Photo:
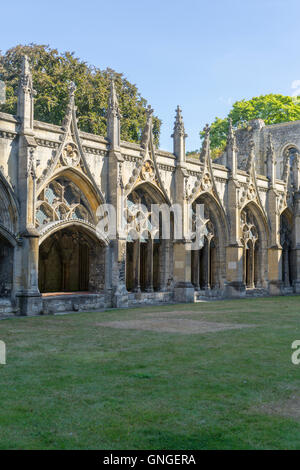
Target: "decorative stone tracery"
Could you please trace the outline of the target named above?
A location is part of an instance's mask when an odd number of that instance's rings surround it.
[[[258,264],[257,255],[259,235],[257,223],[253,214],[247,206],[241,213],[240,223],[241,241],[244,248],[243,257],[243,279],[245,284],[247,288],[254,288],[257,280],[257,262]]]
[[[60,177],[50,182],[40,193],[37,201],[36,216],[36,227],[39,228],[56,221],[77,219],[89,222],[94,224],[95,220],[92,211],[86,198],[77,186],[70,180],[64,177]]]

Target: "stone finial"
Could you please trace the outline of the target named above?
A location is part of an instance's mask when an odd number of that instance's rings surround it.
[[[269,132],[268,137],[267,145],[266,154],[267,176],[271,182],[271,186],[274,187],[275,183],[276,175],[275,171],[276,165],[276,158],[273,144],[271,135]]]
[[[115,88],[115,82],[113,76],[111,79],[110,86],[110,90],[108,104],[108,116],[110,115],[114,117],[121,118],[121,114],[120,112],[119,105]]]
[[[227,147],[231,147],[231,148],[236,150],[237,147],[236,142],[236,138],[232,123],[232,119],[230,117],[229,122],[229,129],[227,139]]]
[[[173,138],[177,135],[185,137],[187,137],[187,134],[186,136],[185,132],[184,124],[182,116],[182,111],[179,105],[178,105],[175,111],[176,114],[175,115],[174,130],[172,135],[170,136]]]
[[[202,131],[205,133],[203,143],[200,154],[200,162],[204,163],[206,162],[207,164],[208,159],[210,156],[210,127],[207,123]]]
[[[30,67],[29,62],[28,56],[26,55],[24,55],[22,59],[22,76],[26,76],[31,75]]]
[[[254,168],[255,162],[255,145],[253,139],[251,139],[249,143],[249,153],[247,162],[246,167],[246,171],[249,172]]]
[[[178,105],[175,111],[175,115],[174,130],[171,136],[173,139],[173,152],[176,157],[178,164],[185,162],[186,157],[185,150],[185,138],[188,136],[186,135],[182,116],[182,112],[180,106]]]
[[[236,138],[232,123],[232,119],[230,117],[229,122],[229,129],[228,133],[226,150],[227,158],[227,166],[231,172],[231,176],[234,177],[236,176],[237,164],[237,149]]]
[[[269,132],[268,136],[267,149],[267,161],[272,161],[270,162],[275,163],[276,158],[275,155],[274,148],[271,135]]]
[[[146,110],[146,116],[147,116],[146,120],[146,124],[143,130],[141,140],[141,147],[146,150],[148,146],[149,143],[152,130],[152,121],[153,117],[152,116],[154,111],[153,110],[149,104]]]
[[[112,76],[110,84],[110,90],[108,102],[107,117],[107,137],[110,143],[111,149],[115,148],[116,149],[120,147],[120,123],[121,115],[118,102],[115,86],[114,78]]]
[[[71,80],[68,84],[69,101],[67,107],[65,116],[62,123],[62,127],[65,131],[71,121],[73,110],[76,111],[75,102],[75,92],[77,88],[75,83]]]
[[[76,84],[72,81],[70,81],[68,85],[69,96],[72,97],[74,97],[76,89],[77,89]]]
[[[33,128],[34,98],[35,94],[36,94],[33,88],[33,83],[31,70],[30,68],[28,56],[24,55],[22,59],[21,72],[19,83],[18,96],[17,110],[17,114],[20,119],[21,123],[21,128],[23,133],[32,132]]]

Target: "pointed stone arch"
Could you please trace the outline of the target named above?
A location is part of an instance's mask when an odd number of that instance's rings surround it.
[[[282,286],[284,291],[288,291],[293,286],[297,276],[296,258],[295,247],[295,238],[294,229],[295,231],[293,216],[291,209],[288,207],[281,212],[280,217],[280,243],[282,251],[281,259],[282,277]]]
[[[269,227],[264,213],[255,201],[251,201],[244,205],[240,212],[240,239],[244,248],[243,253],[243,263],[244,269],[243,276],[243,280],[247,288],[267,288],[268,282],[268,248],[270,240]]]
[[[172,228],[170,228],[170,237],[166,239],[162,237],[162,213],[158,213],[157,227],[152,226],[152,204],[155,204],[171,207],[163,192],[155,185],[150,182],[143,182],[134,187],[134,188],[127,197],[126,217],[127,221],[133,227],[130,231],[130,225],[127,226],[126,263],[126,286],[129,291],[138,292],[142,291],[149,292],[167,290],[170,276],[170,259],[172,248],[171,239]],[[171,225],[171,215],[169,210],[168,213],[169,221]]]
[[[17,200],[9,185],[1,171],[0,172],[0,227],[12,237],[14,238],[17,231],[17,227],[19,214],[19,205]]]
[[[193,202],[194,209],[196,204],[204,204],[204,219],[207,220],[206,226],[207,230],[204,241],[204,246],[199,250],[192,250],[192,282],[196,289],[219,289],[224,287],[226,276],[226,248],[229,236],[228,231],[227,221],[222,209],[215,197],[209,192],[202,192]]]

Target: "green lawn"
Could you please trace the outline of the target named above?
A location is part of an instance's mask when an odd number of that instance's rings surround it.
[[[0,339],[5,341],[7,346],[7,366],[0,365],[0,449],[293,449],[300,448],[300,367],[291,363],[291,343],[300,337],[300,296],[287,297],[227,301],[125,310],[112,310],[100,313],[80,313],[68,315],[9,319],[0,321]],[[109,321],[141,320],[161,317],[202,321],[254,325],[253,327],[200,334],[187,334],[104,327],[101,323]]]

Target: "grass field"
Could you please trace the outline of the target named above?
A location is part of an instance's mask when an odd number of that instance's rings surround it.
[[[300,367],[291,363],[291,343],[300,337],[300,296],[285,297],[227,301],[125,310],[114,310],[98,313],[80,313],[68,315],[9,319],[0,321],[0,339],[7,343],[7,365],[0,365],[0,449],[268,449],[300,449]]]

